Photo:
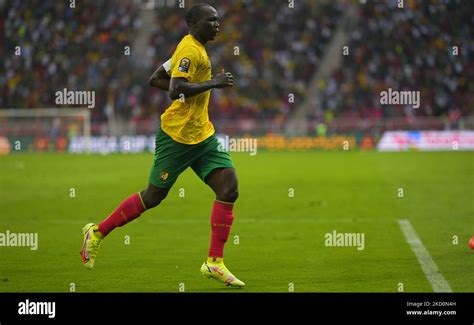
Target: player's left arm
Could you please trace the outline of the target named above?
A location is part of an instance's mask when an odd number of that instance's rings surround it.
[[[170,82],[171,76],[170,78],[171,68],[171,62],[172,61],[168,60],[155,70],[151,77],[150,76],[149,82],[150,86],[157,88],[161,90],[167,91],[169,90]]]

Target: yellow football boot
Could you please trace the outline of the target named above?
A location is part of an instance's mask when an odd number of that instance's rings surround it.
[[[202,275],[210,279],[214,279],[225,284],[227,286],[241,288],[245,286],[245,283],[235,277],[227,268],[224,263],[222,258],[208,258],[208,260],[202,265],[200,270]]]
[[[101,235],[98,231],[98,226],[92,223],[89,223],[82,228],[83,233],[84,237],[84,240],[81,252],[81,258],[84,265],[85,266],[90,269],[93,268],[96,256],[102,240]]]

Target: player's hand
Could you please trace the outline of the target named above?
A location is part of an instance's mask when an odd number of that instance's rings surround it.
[[[215,88],[221,88],[232,87],[234,83],[234,79],[233,75],[229,72],[225,72],[223,69],[222,72],[214,77],[213,80],[215,83]]]

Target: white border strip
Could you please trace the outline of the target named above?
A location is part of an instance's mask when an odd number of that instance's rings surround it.
[[[410,222],[406,219],[398,220],[399,225],[405,237],[407,242],[415,254],[427,279],[430,283],[432,287],[434,292],[452,292],[452,290],[447,282],[444,278],[427,250],[417,235]]]

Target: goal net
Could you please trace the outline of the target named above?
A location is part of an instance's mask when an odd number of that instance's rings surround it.
[[[84,137],[90,148],[91,130],[91,118],[89,109],[79,108],[50,108],[18,109],[0,109],[0,154],[4,154],[27,151],[40,152],[56,151],[61,152],[67,151],[70,139],[77,137]]]

